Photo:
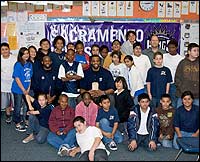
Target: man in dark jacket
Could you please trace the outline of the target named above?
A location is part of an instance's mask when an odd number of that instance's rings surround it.
[[[157,114],[151,110],[153,109],[149,107],[150,101],[148,94],[144,93],[143,93],[138,96],[138,105],[136,105],[134,111],[131,111],[128,120],[127,127],[130,144],[129,142],[128,147],[130,151],[134,151],[138,146],[143,144],[146,148],[147,146],[149,150],[156,150],[157,144],[156,146],[156,142],[158,137],[158,132],[159,124],[157,116]]]

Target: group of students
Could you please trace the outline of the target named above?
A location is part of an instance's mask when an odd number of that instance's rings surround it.
[[[38,50],[33,46],[20,48],[17,58],[10,53],[9,45],[6,43],[1,43],[1,70],[2,84],[1,95],[2,103],[1,108],[6,110],[7,122],[10,123],[11,119],[15,122],[16,130],[23,132],[25,131],[30,135],[22,141],[24,144],[36,139],[38,143],[43,143],[46,141],[58,150],[59,155],[75,156],[77,152],[81,152],[81,158],[92,160],[96,159],[107,160],[109,152],[104,145],[108,145],[111,150],[117,150],[117,143],[124,141],[128,141],[128,147],[130,151],[135,150],[139,145],[144,144],[149,150],[156,150],[159,141],[164,147],[173,147],[178,148],[176,141],[176,137],[187,136],[199,136],[199,76],[199,46],[195,43],[190,43],[188,47],[188,55],[184,58],[177,54],[177,50],[178,44],[176,40],[171,40],[168,44],[169,54],[159,48],[159,41],[157,36],[153,35],[150,40],[151,48],[142,51],[142,47],[140,43],[136,41],[136,33],[133,31],[128,31],[126,36],[127,40],[122,46],[120,40],[114,40],[112,44],[112,52],[108,53],[108,47],[104,45],[100,47],[95,44],[91,47],[91,57],[84,52],[84,43],[78,40],[75,45],[72,43],[67,43],[67,52],[64,51],[65,41],[63,37],[58,36],[53,40],[54,51],[50,52],[50,42],[45,38],[40,41],[41,48]],[[13,118],[11,118],[12,107],[14,107]],[[91,139],[89,143],[87,139]]]

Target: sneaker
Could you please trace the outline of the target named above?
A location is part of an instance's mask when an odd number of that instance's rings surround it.
[[[33,134],[30,134],[29,136],[25,138],[22,142],[25,143],[27,143],[33,140],[34,140],[34,138]]]
[[[63,145],[59,148],[58,155],[63,156],[69,156],[69,151],[72,150],[67,147]]]
[[[17,125],[15,128],[17,131],[24,132],[26,131],[26,128],[20,124],[21,125]]]
[[[7,124],[11,124],[12,118],[10,115],[8,115],[5,121],[6,121]]]
[[[116,151],[117,150],[117,146],[115,142],[113,141],[111,141],[108,146],[109,146],[110,150]]]

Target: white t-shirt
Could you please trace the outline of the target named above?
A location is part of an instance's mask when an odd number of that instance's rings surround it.
[[[100,129],[94,126],[91,126],[87,127],[87,128],[84,133],[80,134],[81,133],[76,133],[76,137],[77,141],[78,144],[81,149],[81,153],[85,153],[83,152],[90,150],[94,142],[96,137],[100,137],[102,140],[103,136],[100,130]],[[105,146],[102,141],[101,141],[98,147],[96,148],[99,149],[104,149],[106,150]]]
[[[13,79],[12,77],[14,65],[16,63],[17,59],[18,58],[14,55],[10,54],[9,58],[5,59],[1,54],[1,92],[6,92],[10,93],[11,92],[11,88]]]
[[[171,72],[172,76],[173,83],[174,83],[175,75],[176,70],[179,63],[183,58],[184,60],[184,57],[178,54],[174,55],[168,54],[170,53],[167,53],[163,54],[163,65],[169,68]]]
[[[120,65],[116,65],[113,63],[111,63],[109,67],[109,71],[110,71],[112,75],[114,80],[119,76],[121,76],[125,77],[126,71],[125,73],[126,69],[126,65],[123,63],[118,64]]]
[[[148,107],[146,112],[144,113],[141,109],[140,107],[141,117],[141,119],[139,128],[137,132],[137,133],[141,135],[145,135],[149,134],[147,130],[147,120],[150,109],[150,107]]]
[[[134,63],[137,68],[140,72],[144,85],[146,85],[146,79],[148,70],[151,68],[151,64],[149,59],[148,56],[141,54],[139,57],[134,55],[130,55],[133,57]]]

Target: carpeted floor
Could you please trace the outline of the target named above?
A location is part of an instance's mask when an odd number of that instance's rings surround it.
[[[20,132],[16,131],[13,123],[9,125],[5,123],[5,115],[1,115],[1,161],[78,161],[78,154],[75,158],[67,157],[61,157],[57,155],[57,151],[47,143],[43,144],[38,144],[34,141],[31,141],[31,142],[27,144],[23,144],[22,141],[26,136],[26,132]],[[134,152],[129,152],[127,148],[127,145],[123,144],[119,144],[118,146],[118,150],[116,151],[110,151],[111,153],[109,157],[109,161],[174,161],[175,156],[178,152],[179,151],[171,148],[168,148],[158,147],[158,150],[154,152],[149,152],[145,150],[145,149],[141,147],[139,148]],[[197,157],[197,155],[191,154],[187,154],[183,153],[178,160],[179,161],[195,161]]]

